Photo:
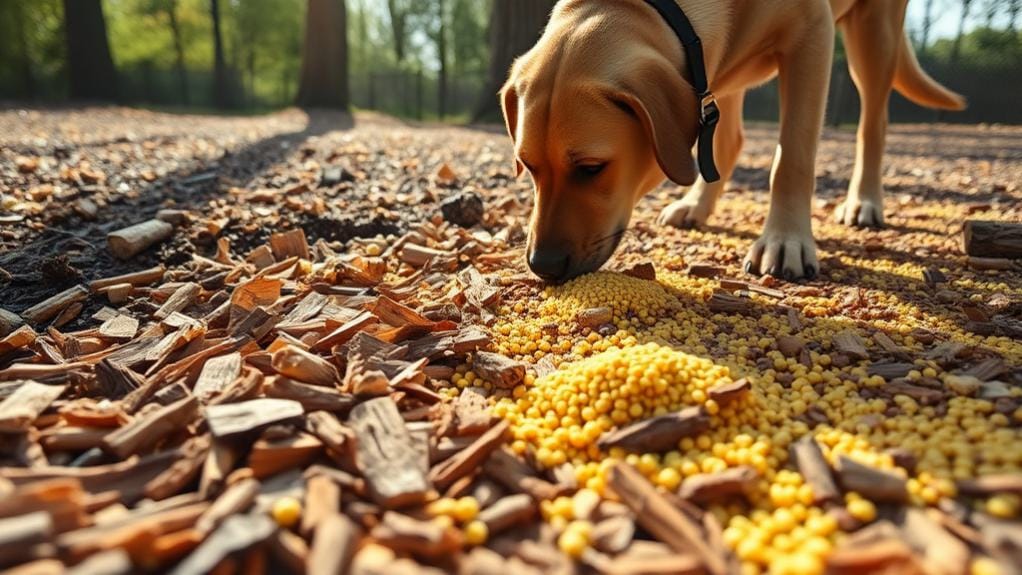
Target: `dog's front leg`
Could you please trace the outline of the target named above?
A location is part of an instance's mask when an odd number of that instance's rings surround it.
[[[744,144],[743,109],[745,91],[719,98],[718,105],[721,112],[721,117],[714,140],[714,154],[721,176],[719,181],[709,184],[700,176],[692,188],[688,191],[683,199],[674,202],[662,211],[658,219],[658,224],[685,229],[702,227],[715,209],[718,200],[725,188],[726,182],[730,180]]]
[[[815,277],[819,267],[812,229],[811,210],[815,184],[815,162],[823,121],[832,63],[834,31],[829,5],[824,1],[813,6],[819,13],[808,19],[802,36],[779,55],[779,85],[781,104],[781,121],[780,140],[771,175],[771,205],[763,234],[751,248],[745,262],[746,272],[758,274],[765,273],[790,280]]]

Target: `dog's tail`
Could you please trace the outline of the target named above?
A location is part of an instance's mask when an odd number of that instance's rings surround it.
[[[963,110],[968,106],[965,97],[950,90],[936,81],[923,70],[917,58],[914,50],[906,34],[903,38],[899,51],[894,81],[894,87],[897,91],[916,104],[930,108],[958,111]]]

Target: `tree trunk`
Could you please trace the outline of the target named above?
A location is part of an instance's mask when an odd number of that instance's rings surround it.
[[[962,0],[962,9],[957,36],[953,44],[950,60],[952,66],[958,63],[961,51],[961,47],[965,34],[965,30],[970,13],[971,5],[973,0]]]
[[[1022,11],[1022,0],[1010,0],[1008,11],[1009,11],[1009,30],[1013,32],[1017,32],[1017,21],[1020,11]]]
[[[19,49],[19,72],[22,78],[22,93],[27,99],[34,100],[36,96],[36,84],[35,77],[33,73],[33,65],[26,32],[27,23],[21,2],[14,2],[13,5],[16,27],[17,41]]]
[[[444,0],[437,0],[439,24],[437,39],[437,47],[439,64],[438,79],[438,112],[439,120],[443,121],[447,115],[448,79],[447,29],[445,4]]]
[[[995,0],[989,0],[986,9],[986,19],[985,26],[989,29],[993,29],[994,21],[996,17],[997,12],[1000,7],[999,1]]]
[[[926,0],[924,14],[924,18],[922,26],[921,51],[924,52],[928,49],[929,45],[930,34],[932,29],[934,0]]]
[[[181,103],[186,106],[189,104],[189,88],[184,56],[184,50],[179,23],[177,17],[177,1],[173,0],[167,7],[167,12],[173,40],[176,57],[176,66],[178,78]]]
[[[248,81],[248,101],[250,107],[254,107],[256,100],[255,87],[256,69],[256,53],[254,48],[250,47],[248,53],[247,59]],[[250,46],[254,46],[251,43]]]
[[[225,109],[230,106],[231,100],[229,89],[221,26],[221,22],[219,6],[219,0],[210,0],[210,12],[213,25],[214,60],[214,102],[217,108]]]
[[[114,100],[117,96],[117,76],[109,47],[105,19],[103,14],[101,0],[64,0],[64,23],[70,83],[70,96],[74,99],[99,100]]]
[[[490,20],[490,60],[486,85],[474,112],[473,121],[491,121],[500,117],[500,109],[497,94],[507,78],[509,70],[515,58],[529,50],[540,37],[551,13],[555,0],[494,0]]]
[[[297,100],[298,105],[304,107],[321,107],[347,110],[349,106],[348,61],[348,50],[346,16],[346,5],[344,0],[308,0],[305,35],[302,58],[301,77]]]
[[[395,55],[398,65],[404,61],[405,55],[407,12],[399,6],[397,0],[387,0],[388,14],[390,19]]]

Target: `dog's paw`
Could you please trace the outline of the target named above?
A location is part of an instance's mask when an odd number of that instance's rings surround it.
[[[820,268],[815,243],[811,234],[767,231],[754,243],[745,260],[744,268],[747,273],[758,275],[766,274],[789,281],[804,279],[814,280]]]
[[[837,222],[849,226],[867,228],[880,228],[884,226],[883,202],[866,199],[861,200],[849,198],[835,209],[835,218]]]
[[[695,202],[686,198],[672,203],[662,211],[657,220],[658,225],[675,227],[681,229],[694,229],[704,226],[713,211],[713,207],[700,202]]]

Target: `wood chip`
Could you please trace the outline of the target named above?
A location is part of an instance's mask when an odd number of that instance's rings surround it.
[[[264,386],[263,391],[267,397],[292,400],[300,403],[307,412],[323,411],[347,414],[356,402],[352,395],[342,393],[335,389],[316,385],[309,385],[294,381],[285,377],[278,376],[273,378]]]
[[[692,437],[709,429],[711,419],[698,407],[691,407],[678,412],[637,422],[627,427],[606,433],[598,440],[598,446],[604,451],[617,447],[633,453],[661,453],[676,449],[679,441],[686,437]]]
[[[605,553],[616,555],[626,551],[633,541],[636,529],[634,520],[627,516],[615,516],[602,520],[593,527],[591,538],[593,547]]]
[[[490,537],[510,528],[530,521],[537,515],[538,509],[536,501],[527,494],[516,494],[504,497],[482,510],[477,518],[487,526]]]
[[[38,334],[29,326],[26,325],[19,328],[0,340],[0,355],[4,354],[17,349],[22,349],[31,345],[36,341]]]
[[[722,267],[706,264],[691,264],[688,268],[686,272],[689,276],[700,278],[717,278],[721,277],[726,273],[726,269]]]
[[[889,381],[894,379],[906,377],[912,371],[918,369],[914,363],[895,362],[897,363],[875,363],[870,365],[867,369],[867,374],[871,376],[878,375]]]
[[[138,331],[139,325],[139,321],[132,317],[124,315],[119,315],[103,323],[99,329],[99,335],[104,338],[113,340],[124,341],[134,338]]]
[[[838,547],[826,558],[827,574],[838,575],[859,575],[865,573],[894,573],[908,575],[922,575],[926,573],[913,555],[912,549],[905,543],[897,539],[886,539],[861,545],[853,545]]]
[[[286,232],[273,234],[269,237],[269,242],[274,258],[278,261],[282,261],[292,257],[296,257],[307,260],[311,259],[308,243],[304,231],[300,228]]]
[[[453,253],[434,249],[412,243],[406,243],[401,249],[399,253],[399,257],[403,262],[415,267],[422,267],[431,261],[453,257]]]
[[[941,284],[945,284],[949,281],[947,277],[940,269],[931,267],[923,270],[923,278],[926,284],[932,288]]]
[[[498,354],[487,352],[478,352],[473,356],[472,369],[486,381],[502,389],[511,389],[523,382],[526,374],[526,365],[522,363]]]
[[[1019,265],[1017,259],[1012,259],[993,257],[979,257],[971,256],[967,258],[967,265],[974,270],[983,271],[1011,271],[1017,269]]]
[[[694,553],[707,571],[715,575],[723,575],[726,571],[725,558],[720,556],[705,543],[701,526],[695,522],[661,495],[652,484],[635,469],[629,465],[619,462],[611,467],[607,479],[607,485],[635,514],[639,525],[658,540],[663,542],[679,553]]]
[[[161,220],[154,219],[107,234],[107,239],[109,250],[117,259],[128,260],[152,246],[170,238],[174,232],[174,226]]]
[[[234,515],[225,520],[222,525],[193,552],[168,573],[172,575],[202,575],[212,572],[225,558],[267,540],[276,531],[277,526],[268,515],[261,513],[248,515]]]
[[[959,492],[968,495],[980,497],[986,497],[1001,494],[1014,494],[1022,496],[1022,473],[989,475],[973,479],[958,480],[957,484]]]
[[[308,559],[308,575],[335,575],[348,572],[356,550],[356,546],[360,535],[359,530],[347,517],[338,513],[334,513],[324,518],[316,527]]]
[[[87,299],[89,295],[88,289],[82,285],[76,285],[33,306],[23,311],[21,315],[26,321],[36,325],[41,324],[57,316],[63,311],[74,304],[79,303]]]
[[[441,490],[445,489],[457,480],[468,474],[478,467],[501,445],[506,442],[511,427],[507,420],[503,420],[487,431],[463,451],[432,468],[429,475],[430,480]]]
[[[334,347],[348,342],[358,333],[379,321],[371,312],[363,312],[354,318],[348,321],[321,339],[313,345],[310,351],[315,352],[329,351]]]
[[[979,257],[1022,259],[1022,224],[1014,222],[974,221],[967,221],[963,227],[964,245],[965,252],[970,256]]]
[[[109,453],[123,459],[153,446],[167,435],[179,430],[194,419],[198,413],[199,401],[193,396],[189,396],[184,399],[155,411],[151,415],[137,419],[132,423],[117,430],[106,436],[103,441],[102,448]]]
[[[229,354],[208,359],[204,364],[201,372],[193,388],[193,393],[204,403],[221,392],[241,375],[242,359],[240,352],[235,352]]]
[[[455,432],[458,436],[471,435],[478,435],[490,428],[492,417],[485,394],[478,388],[464,388],[454,404],[454,412],[457,424]]]
[[[514,492],[526,493],[536,501],[552,500],[562,494],[561,490],[555,485],[538,476],[533,469],[507,449],[497,449],[489,457],[483,466],[484,472],[495,481]]]
[[[434,522],[420,521],[393,511],[388,511],[383,514],[382,522],[373,529],[370,535],[377,542],[390,548],[399,553],[409,553],[426,558],[439,558],[455,552],[461,546],[461,539],[457,532]]]
[[[904,503],[908,498],[907,480],[889,472],[876,469],[853,460],[845,456],[840,456],[835,467],[838,481],[846,491],[853,491],[875,502]]]
[[[899,345],[885,333],[878,331],[873,334],[873,339],[884,351],[901,360],[906,360],[910,357],[906,350]]]
[[[323,443],[317,438],[309,434],[300,432],[287,437],[264,437],[257,441],[253,446],[249,454],[248,464],[255,477],[262,479],[274,476],[284,472],[308,466],[323,452]]]
[[[635,265],[625,269],[621,272],[625,275],[647,281],[656,281],[657,278],[655,266],[651,263],[648,262]]]
[[[24,322],[20,316],[2,308],[0,308],[0,340],[7,337],[24,324]],[[4,352],[0,351],[0,355]]]
[[[222,438],[247,433],[277,423],[300,417],[305,413],[301,404],[292,400],[265,398],[236,403],[210,406],[205,409],[207,423],[214,437]]]
[[[154,318],[158,320],[164,320],[175,313],[181,312],[188,308],[195,303],[202,290],[201,286],[195,283],[185,283],[180,286],[154,314]]]
[[[725,406],[738,401],[746,397],[751,389],[751,382],[744,378],[732,382],[715,386],[708,391],[709,398],[714,400],[721,406]]]
[[[65,390],[65,386],[44,385],[33,381],[14,382],[18,387],[0,403],[0,432],[17,432],[26,431],[31,425]]]
[[[707,304],[711,312],[716,313],[734,313],[743,314],[750,313],[755,305],[750,299],[736,296],[722,292],[718,292],[713,294]]]
[[[310,384],[333,388],[341,382],[341,378],[336,367],[325,359],[293,346],[285,346],[273,353],[271,365],[275,371],[289,378]]]
[[[969,572],[971,553],[967,545],[950,533],[939,523],[930,518],[926,510],[915,508],[907,508],[901,527],[901,532],[907,541],[921,556],[928,573],[943,575],[955,575]]]
[[[847,355],[852,359],[861,360],[869,359],[869,354],[861,337],[854,332],[847,330],[836,334],[831,338],[835,349]]]
[[[736,496],[743,496],[749,493],[759,478],[758,474],[754,468],[742,466],[711,474],[700,474],[689,477],[683,481],[679,494],[682,498],[699,503],[706,503]]]
[[[126,284],[137,287],[150,285],[162,281],[166,273],[166,268],[161,265],[149,269],[113,277],[96,280],[89,283],[89,288],[91,292],[96,293],[114,286]]]
[[[9,564],[33,558],[33,546],[49,541],[54,534],[54,524],[50,513],[43,510],[8,518],[0,518],[0,564]]]
[[[806,482],[812,489],[814,503],[818,505],[838,502],[841,498],[841,494],[835,482],[829,465],[824,457],[822,450],[814,438],[809,435],[791,445],[792,456],[799,471],[803,476]]]
[[[358,464],[366,480],[370,495],[379,504],[389,508],[397,508],[422,502],[430,488],[430,484],[418,463],[419,455],[405,426],[404,421],[392,399],[385,397],[361,403],[353,409],[349,418],[349,423],[359,439],[357,446]]]

